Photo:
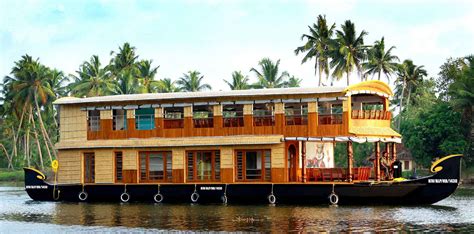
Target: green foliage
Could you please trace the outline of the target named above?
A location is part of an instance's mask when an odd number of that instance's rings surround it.
[[[378,74],[378,80],[380,80],[382,72],[386,76],[389,82],[390,75],[396,72],[398,64],[395,62],[400,60],[398,57],[392,54],[392,50],[396,47],[392,46],[385,52],[385,41],[383,36],[380,41],[376,41],[372,47],[367,51],[368,57],[368,61],[362,64],[365,70],[365,76]]]
[[[24,172],[21,170],[8,171],[4,170],[0,170],[0,182],[23,181],[24,181]]]
[[[252,85],[255,88],[283,88],[286,84],[286,78],[290,75],[284,70],[280,75],[279,71],[280,59],[275,63],[268,58],[264,58],[259,61],[260,71],[253,67],[250,71],[255,73],[256,77],[257,75],[258,82]]]
[[[456,112],[445,102],[440,101],[434,105],[421,107],[416,113],[408,117],[407,121],[402,122],[401,128],[401,132],[404,137],[404,143],[411,151],[413,156],[418,163],[425,166],[429,166],[430,162],[437,157],[442,157],[451,154],[463,152],[467,144],[466,140],[463,138],[461,126],[459,125],[460,121],[460,114]]]
[[[329,75],[329,57],[330,45],[332,40],[333,34],[335,28],[335,24],[332,24],[332,26],[328,26],[327,21],[325,16],[318,15],[317,19],[317,23],[312,25],[313,26],[308,26],[310,34],[303,34],[300,39],[308,41],[304,45],[299,47],[294,51],[296,55],[306,52],[306,53],[302,60],[302,63],[305,63],[313,58],[315,59],[315,74],[318,69],[319,73],[319,79],[318,86],[322,86],[322,73]]]
[[[347,85],[349,85],[349,75],[355,68],[360,74],[362,71],[362,62],[366,59],[367,55],[366,56],[367,47],[364,43],[363,39],[368,33],[363,30],[358,36],[356,32],[354,23],[347,19],[344,24],[340,26],[342,30],[336,30],[336,39],[332,41],[330,54],[331,60],[330,64],[334,69],[333,76],[337,78],[337,79],[341,79],[343,74],[346,73],[347,81]]]
[[[183,74],[183,77],[179,78],[177,82],[176,82],[179,86],[180,90],[188,92],[194,92],[199,91],[208,90],[212,89],[210,85],[205,83],[204,84],[202,83],[204,78],[204,77],[200,72],[196,71],[189,71],[188,73]]]
[[[248,89],[250,88],[248,76],[244,76],[241,71],[234,71],[232,74],[232,81],[230,82],[226,80],[223,81],[228,85],[231,90],[243,90]]]

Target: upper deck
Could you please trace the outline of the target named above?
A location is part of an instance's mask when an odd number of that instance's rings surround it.
[[[139,138],[170,139],[194,137],[250,136],[261,135],[272,135],[284,137],[338,137],[343,136],[397,138],[401,136],[390,128],[391,113],[389,111],[389,99],[393,94],[388,85],[379,81],[367,81],[347,87],[290,88],[278,89],[262,89],[231,91],[195,92],[122,95],[82,98],[74,98],[70,97],[58,99],[54,104],[59,105],[60,119],[60,138],[59,147],[67,148],[68,142],[93,141],[95,146],[99,146],[103,140],[131,140]],[[223,139],[213,138],[216,145]]]

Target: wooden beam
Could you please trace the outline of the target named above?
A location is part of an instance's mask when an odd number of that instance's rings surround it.
[[[375,171],[376,181],[380,181],[380,142],[375,142]]]
[[[348,177],[348,181],[351,182],[352,182],[353,178],[352,167],[353,169],[353,151],[352,144],[354,144],[350,141],[347,142],[347,146],[348,164],[348,174],[347,172]]]
[[[302,141],[302,182],[305,183],[306,181],[306,174],[305,170],[306,158],[306,141]]]
[[[392,155],[391,155],[392,157],[392,162],[396,161],[397,159],[396,144],[397,143],[391,143],[392,153],[391,151]]]

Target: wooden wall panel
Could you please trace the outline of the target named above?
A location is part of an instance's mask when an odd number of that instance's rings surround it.
[[[272,168],[271,171],[271,181],[276,183],[279,182],[286,182],[287,180],[285,174],[285,168]]]
[[[181,147],[177,147],[172,149],[172,161],[173,169],[185,169],[185,148]]]
[[[234,169],[232,168],[221,168],[221,182],[224,183],[233,183],[234,181]]]
[[[137,183],[138,176],[137,171],[138,170],[123,170],[123,183]]]
[[[109,149],[97,149],[93,152],[95,152],[95,183],[114,183],[114,176],[115,172],[114,163],[114,158],[113,151]]]
[[[318,118],[317,113],[313,113],[309,112],[308,115],[308,126],[307,124],[308,130],[308,136],[316,136],[317,134],[317,130],[319,126],[318,125]]]
[[[184,183],[185,181],[185,173],[184,169],[173,169],[172,172],[172,182],[175,183]]]
[[[59,150],[57,155],[57,159],[59,163],[58,174],[58,183],[81,183],[82,177],[82,156],[80,150]]]

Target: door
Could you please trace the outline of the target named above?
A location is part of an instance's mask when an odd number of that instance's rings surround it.
[[[294,144],[292,144],[288,146],[287,158],[288,174],[288,181],[292,182],[297,181],[297,177],[298,161],[298,156],[296,148]]]
[[[94,183],[95,181],[95,154],[93,153],[84,153],[84,183]]]

